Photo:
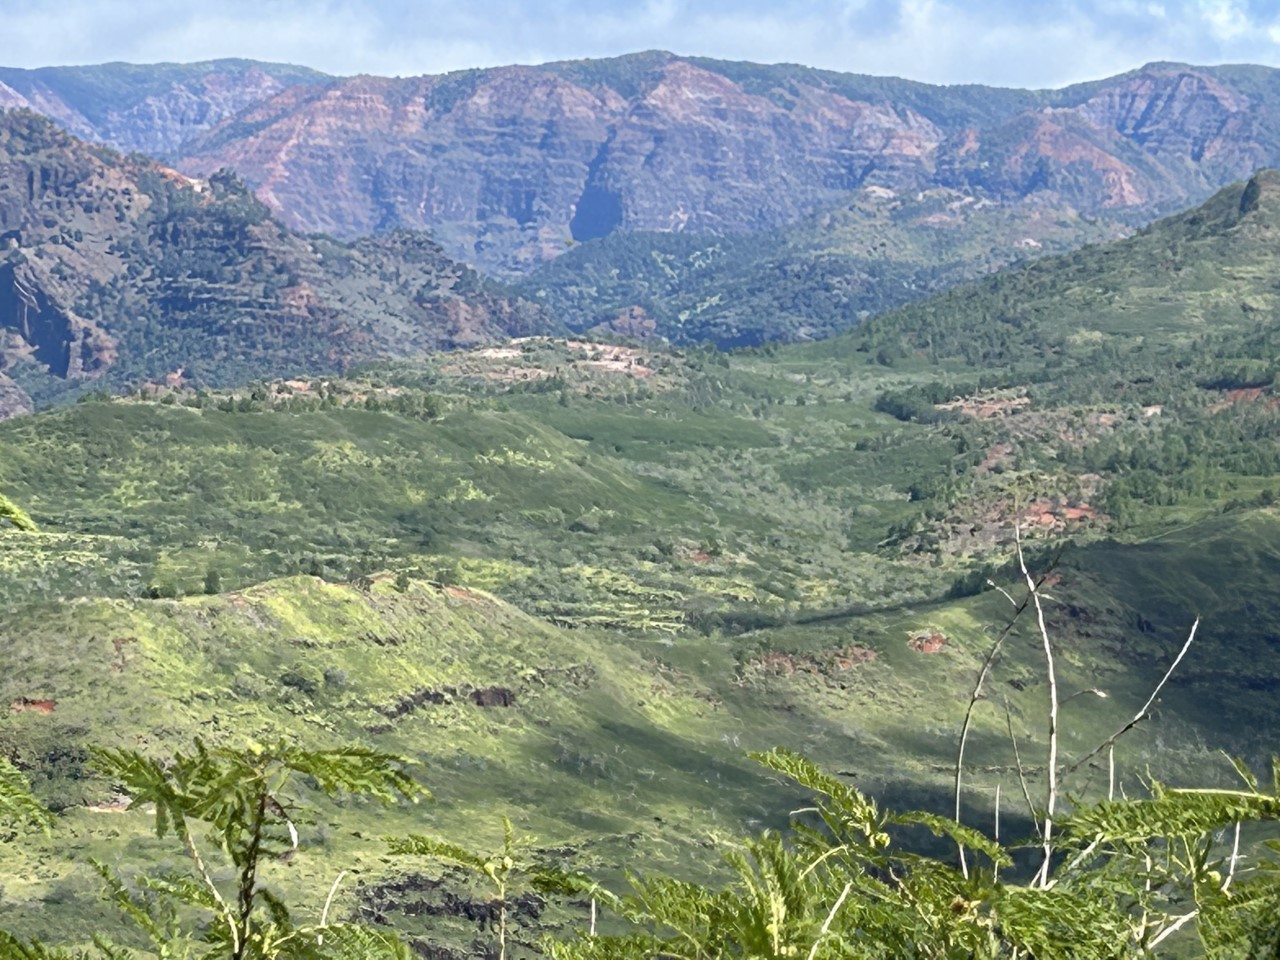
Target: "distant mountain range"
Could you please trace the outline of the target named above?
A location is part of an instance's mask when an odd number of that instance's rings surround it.
[[[1160,63],[1113,78],[1051,92],[932,85],[793,67],[723,62],[654,52],[606,60],[489,69],[413,78],[334,78],[304,68],[240,61],[0,70],[3,150],[0,154],[0,330],[0,408],[11,413],[110,371],[106,383],[178,376],[220,384],[263,374],[336,369],[359,360],[560,327],[732,345],[822,338],[948,286],[1029,259],[1115,238],[1280,160],[1280,70],[1246,66],[1204,68]],[[518,281],[518,293],[486,283],[454,260]],[[61,135],[22,109],[40,112],[81,139]],[[113,145],[123,157],[81,141]]]
[[[839,203],[851,191],[873,185],[902,192],[944,187],[1007,203],[1033,199],[1135,224],[1199,201],[1215,189],[1280,160],[1280,71],[1254,66],[1198,67],[1160,62],[1112,78],[1052,91],[940,86],[782,65],[766,66],[650,52],[612,59],[484,69],[412,78],[332,78],[298,68],[241,61],[0,71],[0,105],[31,105],[80,136],[162,156],[187,174],[205,175],[225,165],[235,169],[292,228],[350,237],[398,227],[428,228],[451,255],[491,271],[522,273],[581,242],[621,230],[722,234],[775,228]]]

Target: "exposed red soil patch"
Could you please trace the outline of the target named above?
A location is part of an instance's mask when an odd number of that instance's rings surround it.
[[[918,653],[927,654],[936,654],[949,644],[946,638],[940,631],[934,630],[917,632],[909,637],[907,643],[910,649]]]
[[[58,701],[50,699],[32,699],[25,697],[20,697],[12,702],[10,706],[11,712],[17,713],[24,712],[31,712],[45,715],[49,715],[55,712]]]
[[[474,603],[479,603],[484,599],[479,595],[463,587],[451,586],[445,586],[445,592],[454,597]]]
[[[1239,388],[1226,391],[1225,395],[1232,403],[1256,402],[1264,395],[1264,388],[1260,387],[1253,387],[1251,388]]]
[[[1034,502],[1028,506],[1022,517],[1023,524],[1027,526],[1054,529],[1065,527],[1069,524],[1075,524],[1097,520],[1100,514],[1088,503],[1070,504],[1046,500]]]

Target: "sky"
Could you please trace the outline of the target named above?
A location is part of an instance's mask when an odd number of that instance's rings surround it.
[[[22,67],[114,61],[190,61],[230,56],[304,64],[334,74],[418,75],[475,67],[609,56],[649,49],[759,62],[791,62],[844,71],[899,76],[935,83],[982,83],[1027,87],[1051,87],[1112,75],[1156,59],[1201,63],[1246,62],[1280,66],[1280,0],[640,0],[188,0],[0,0],[0,65]]]

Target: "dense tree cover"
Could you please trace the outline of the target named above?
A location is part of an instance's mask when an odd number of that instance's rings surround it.
[[[844,205],[789,227],[754,233],[713,236],[672,233],[617,233],[581,244],[537,270],[516,287],[529,298],[544,304],[576,330],[603,324],[623,332],[652,332],[678,343],[710,342],[727,349],[775,341],[820,340],[855,327],[864,319],[962,281],[1028,258],[1119,235],[1118,225],[1084,220],[1064,211],[1057,218],[1035,217],[958,192],[937,191],[919,196],[856,194]],[[1029,234],[1041,236],[1033,248],[1025,245]]]

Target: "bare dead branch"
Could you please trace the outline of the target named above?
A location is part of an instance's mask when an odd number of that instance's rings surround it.
[[[1157,684],[1148,699],[1132,718],[1114,734],[1064,771],[1064,777],[1073,773],[1104,750],[1112,749],[1118,740],[1150,716],[1149,711],[1160,693],[1188,651],[1195,637],[1201,621],[1197,616],[1182,647],[1173,662]]]

